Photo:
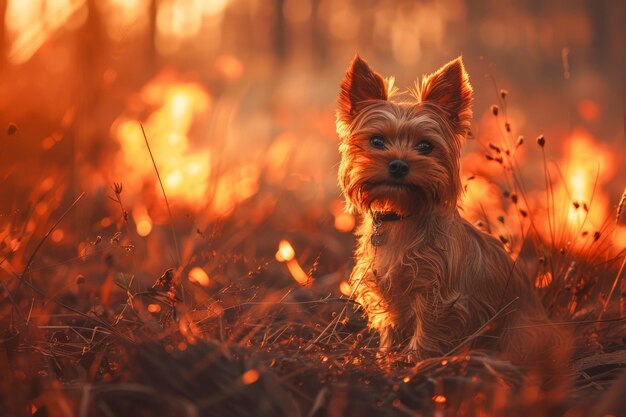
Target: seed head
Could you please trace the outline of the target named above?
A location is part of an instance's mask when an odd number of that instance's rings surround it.
[[[622,195],[619,203],[617,207],[616,218],[616,222],[618,222],[619,223],[622,212],[626,204],[626,189],[625,189]]]
[[[543,135],[539,135],[537,139],[537,144],[538,142],[539,146],[543,148],[545,144],[545,139]]]
[[[499,153],[501,152],[501,149],[497,146],[491,143],[488,144],[489,148],[490,148],[495,151]]]
[[[18,129],[17,125],[13,123],[9,123],[7,127],[7,133],[10,137],[11,136],[17,133]]]

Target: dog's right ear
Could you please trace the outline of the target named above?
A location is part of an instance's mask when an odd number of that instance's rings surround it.
[[[388,96],[386,83],[380,75],[372,70],[366,62],[357,54],[353,60],[341,84],[338,100],[337,119],[347,125],[351,124],[354,117],[362,108],[365,103],[370,100],[387,100]]]

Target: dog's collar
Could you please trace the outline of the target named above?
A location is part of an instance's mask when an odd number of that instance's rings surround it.
[[[376,212],[370,209],[373,222],[373,227],[372,234],[370,238],[370,241],[373,246],[376,247],[382,246],[385,242],[386,238],[380,232],[380,228],[384,222],[394,222],[403,220],[411,216],[402,216],[397,213],[393,212]]]
[[[371,212],[374,222],[376,223],[391,222],[403,220],[411,216],[403,216],[391,211],[387,212],[378,212],[373,211]]]

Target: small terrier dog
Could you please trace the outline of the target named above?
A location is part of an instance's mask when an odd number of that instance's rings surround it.
[[[400,350],[416,360],[458,352],[458,347],[488,349],[503,353],[505,357],[523,362],[548,356],[561,339],[561,334],[549,321],[544,309],[529,280],[520,272],[497,239],[478,230],[460,216],[456,206],[462,189],[459,169],[461,147],[469,131],[472,117],[472,89],[461,58],[453,60],[434,73],[424,77],[411,93],[414,99],[410,102],[392,101],[393,81],[386,81],[357,55],[350,66],[340,87],[336,126],[340,141],[341,163],[339,169],[339,182],[347,202],[347,209],[362,216],[355,255],[356,263],[350,278],[353,295],[367,315],[369,327],[379,332],[381,350]]]

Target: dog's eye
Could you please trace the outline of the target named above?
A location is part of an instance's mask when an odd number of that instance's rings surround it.
[[[426,141],[422,141],[415,145],[415,148],[420,154],[424,155],[428,154],[432,151],[434,146],[430,142]]]
[[[384,139],[380,136],[374,136],[370,138],[370,143],[372,146],[373,147],[379,149],[384,149],[385,144]]]

